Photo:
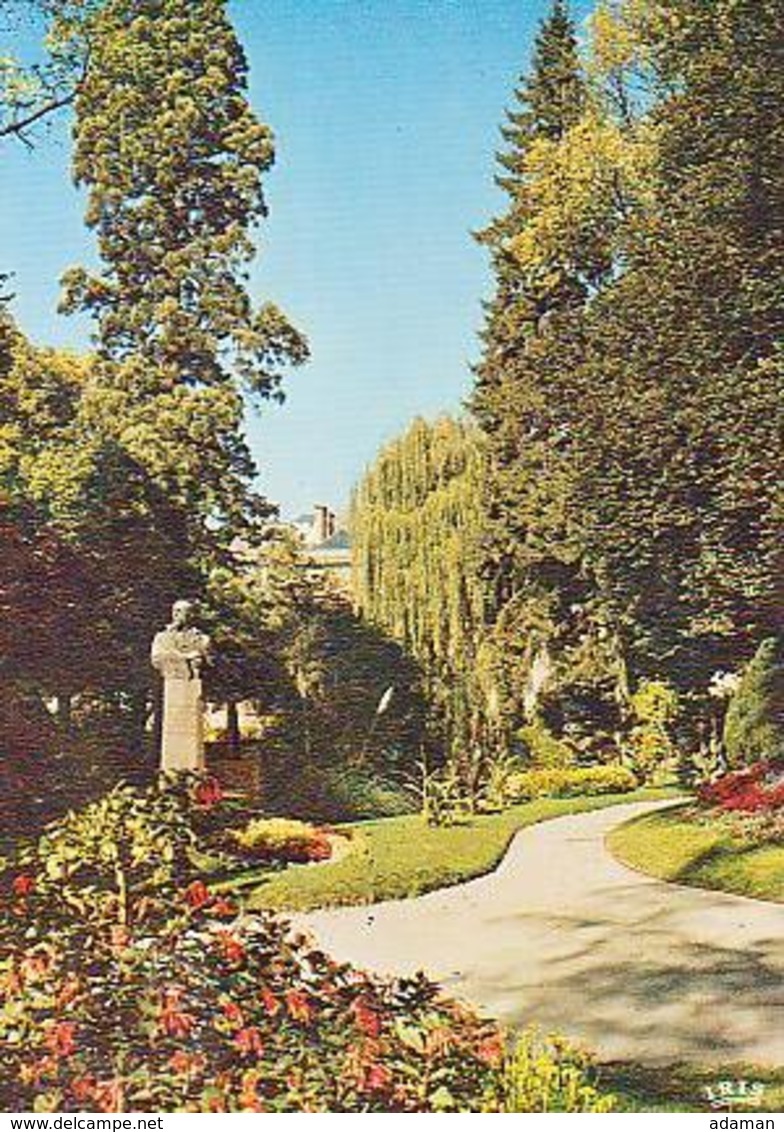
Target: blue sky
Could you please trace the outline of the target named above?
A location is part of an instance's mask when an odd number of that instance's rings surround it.
[[[253,295],[277,302],[309,337],[314,360],[287,380],[287,403],[249,416],[248,431],[261,471],[260,486],[289,516],[321,501],[343,506],[354,482],[382,443],[400,432],[412,417],[457,410],[470,385],[470,363],[477,358],[482,298],[490,287],[485,253],[470,237],[503,203],[492,181],[499,123],[549,0],[230,0],[230,11],[250,59],[252,104],[277,135],[277,165],[266,181],[270,218],[259,233],[259,257],[252,274]],[[14,269],[15,314],[23,330],[38,342],[83,347],[88,343],[89,323],[56,315],[59,276],[69,264],[93,261],[92,239],[82,225],[83,202],[69,184],[67,119],[63,119],[33,154],[5,143],[0,184],[0,237],[3,269]],[[589,0],[572,5],[577,18],[589,11]]]

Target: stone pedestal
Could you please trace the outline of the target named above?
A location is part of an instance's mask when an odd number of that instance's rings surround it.
[[[161,770],[201,772],[205,769],[203,718],[202,683],[200,677],[181,678],[169,676],[164,679],[161,749]]]

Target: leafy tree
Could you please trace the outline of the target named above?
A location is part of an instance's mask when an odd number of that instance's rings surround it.
[[[494,631],[516,674],[516,715],[531,718],[550,701],[551,726],[562,727],[565,714],[611,731],[619,724],[615,701],[624,694],[624,656],[604,614],[598,582],[585,555],[582,512],[573,502],[581,468],[583,400],[593,391],[578,379],[585,350],[585,312],[618,270],[625,254],[623,231],[629,214],[650,204],[654,137],[626,93],[635,41],[619,46],[615,22],[608,17],[596,25],[594,51],[586,66],[578,55],[574,27],[563,4],[557,3],[536,42],[529,79],[515,93],[522,110],[510,116],[513,128],[503,130],[511,150],[498,158],[507,173],[498,180],[510,199],[507,211],[479,236],[490,248],[497,289],[487,309],[483,358],[478,366],[471,406],[488,441],[489,468],[485,504],[490,523],[483,570],[492,581]]]
[[[4,335],[6,364],[0,371],[0,472],[14,505],[26,508],[37,528],[63,541],[88,576],[81,614],[93,626],[88,671],[76,664],[68,688],[91,694],[132,717],[139,737],[149,696],[148,636],[178,594],[204,598],[210,573],[233,568],[227,547],[243,527],[253,527],[269,506],[250,489],[254,468],[242,429],[245,397],[279,396],[280,365],[306,357],[305,343],[274,307],[254,308],[245,286],[245,267],[253,253],[252,228],[266,213],[261,178],[273,161],[272,133],[253,115],[246,98],[246,61],[219,0],[194,6],[181,0],[105,1],[62,6],[52,14],[64,43],[69,18],[89,45],[89,65],[77,82],[74,175],[88,190],[87,223],[96,230],[103,267],[94,273],[74,268],[66,278],[64,306],[91,312],[97,320],[96,351],[89,360],[34,348],[11,328]],[[233,622],[245,647],[250,648],[244,610]],[[52,668],[68,655],[64,638]]]
[[[669,671],[681,685],[704,685],[714,667],[734,667],[759,637],[776,629],[775,582],[781,543],[780,434],[782,300],[781,269],[784,132],[772,108],[781,96],[777,5],[673,3],[665,4],[652,47],[665,87],[653,112],[660,140],[656,207],[636,217],[624,274],[593,304],[580,385],[596,392],[582,405],[583,465],[577,502],[584,516],[586,551],[602,578],[605,598],[642,672]]]
[[[72,104],[81,83],[85,79],[89,58],[89,30],[90,18],[104,0],[0,0],[0,19],[9,33],[22,21],[34,22],[46,29],[41,57],[28,65],[12,55],[0,56],[0,138],[15,138],[32,149],[36,129],[60,110]]]
[[[254,253],[250,229],[267,214],[261,179],[274,160],[271,130],[255,117],[246,99],[247,63],[225,13],[224,0],[205,0],[196,7],[185,0],[107,0],[91,22],[90,66],[76,97],[74,177],[88,189],[87,224],[96,230],[103,267],[97,274],[75,267],[66,274],[63,306],[66,311],[86,310],[96,318],[96,378],[84,408],[97,429],[112,438],[200,523],[235,524],[264,512],[264,504],[247,489],[255,469],[242,431],[245,394],[259,399],[277,395],[282,362],[303,362],[307,352],[303,339],[272,304],[255,310],[245,286],[244,266]]]
[[[489,442],[491,539],[485,568],[495,580],[495,626],[531,673],[538,667],[544,707],[572,717],[592,683],[608,708],[627,697],[628,674],[651,677],[664,672],[681,688],[703,686],[716,666],[735,666],[751,644],[780,623],[774,594],[781,553],[780,407],[782,390],[781,335],[782,128],[772,108],[780,101],[776,4],[706,4],[681,0],[651,7],[629,0],[621,5],[600,4],[595,14],[582,113],[557,138],[535,137],[520,154],[521,177],[499,248],[518,265],[521,290],[541,298],[543,277],[554,284],[549,310],[528,302],[525,312],[503,278],[489,316],[473,407]],[[563,273],[542,274],[547,264],[568,264],[575,287],[563,290]]]
[[[354,492],[351,521],[356,600],[360,610],[370,623],[400,642],[421,665],[437,725],[454,754],[469,759],[480,738],[487,739],[501,704],[494,655],[482,645],[485,620],[485,587],[480,576],[482,527],[481,488],[484,464],[480,441],[472,426],[445,417],[431,424],[417,419],[405,434],[385,448]]]

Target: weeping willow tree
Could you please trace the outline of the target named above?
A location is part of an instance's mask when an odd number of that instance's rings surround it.
[[[403,435],[383,449],[354,492],[351,517],[356,601],[363,616],[400,642],[416,658],[425,673],[434,727],[450,754],[470,763],[501,740],[497,670],[492,648],[485,638],[486,594],[481,570],[483,517],[482,488],[485,467],[482,442],[478,430],[468,423],[445,417],[430,423],[417,418]]]

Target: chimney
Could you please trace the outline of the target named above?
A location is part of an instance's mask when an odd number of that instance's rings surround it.
[[[326,541],[329,536],[329,522],[330,512],[328,506],[321,504],[316,504],[314,507],[314,515],[312,535],[312,540],[314,545],[319,545]]]

